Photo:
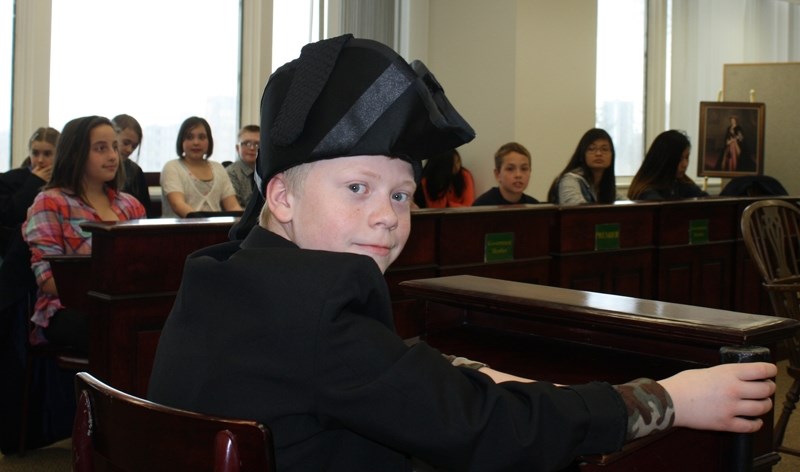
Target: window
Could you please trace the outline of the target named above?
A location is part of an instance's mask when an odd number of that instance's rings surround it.
[[[273,0],[273,32],[272,71],[286,63],[299,57],[302,47],[309,43],[320,40],[319,30],[320,16],[318,0]]]
[[[179,127],[185,118],[194,115],[206,118],[211,126],[215,143],[213,158],[219,161],[234,160],[238,124],[240,0],[225,0],[199,3],[193,0],[141,0],[134,2],[119,0],[52,0],[51,72],[50,89],[50,124],[60,129],[72,118],[88,115],[101,115],[109,118],[122,113],[133,115],[142,125],[144,134],[138,160],[144,171],[160,171],[167,161],[176,158],[175,144]]]
[[[10,134],[11,130],[11,106],[13,70],[12,63],[13,59],[14,9],[14,0],[0,0],[0,46],[0,64],[4,64],[0,69],[0,172],[6,172],[11,166]]]
[[[617,176],[634,176],[644,156],[645,54],[647,17],[646,12],[646,0],[598,0],[596,114],[596,126],[609,132],[614,140],[616,155],[615,172]]]

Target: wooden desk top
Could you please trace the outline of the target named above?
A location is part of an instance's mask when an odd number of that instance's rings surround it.
[[[81,223],[81,227],[95,234],[109,233],[148,232],[149,230],[162,231],[167,230],[171,233],[185,231],[191,231],[197,228],[230,228],[238,219],[237,217],[227,216],[222,217],[194,218],[183,219],[177,218],[165,218],[143,219],[119,222],[99,221]]]
[[[489,312],[524,321],[535,321],[537,327],[550,326],[547,334],[566,339],[589,342],[603,338],[600,333],[610,334],[623,344],[632,345],[638,342],[660,342],[666,345],[681,342],[712,349],[732,345],[771,345],[791,335],[800,328],[800,322],[795,320],[657,301],[471,276],[452,276],[439,278],[406,281],[400,284],[407,295],[448,305],[467,308],[473,311]],[[465,321],[469,324],[474,321],[481,322],[479,317]],[[523,326],[512,322],[505,327]]]

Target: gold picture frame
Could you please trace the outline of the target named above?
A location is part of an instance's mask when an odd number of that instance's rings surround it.
[[[765,103],[744,102],[700,102],[700,117],[698,151],[698,176],[704,176],[730,178],[741,176],[763,175],[764,153]]]

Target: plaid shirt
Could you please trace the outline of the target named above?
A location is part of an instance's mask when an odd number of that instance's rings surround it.
[[[40,192],[29,209],[27,219],[22,227],[23,236],[32,251],[31,265],[39,287],[53,277],[49,263],[43,260],[44,255],[56,255],[91,254],[91,234],[80,228],[80,223],[88,221],[101,221],[100,217],[95,210],[72,192],[66,189],[56,188]],[[34,315],[31,319],[38,327],[31,335],[31,341],[34,345],[45,341],[40,329],[49,326],[49,320],[62,306],[57,296],[43,292],[40,287],[38,292]],[[146,213],[141,203],[129,194],[121,193],[107,187],[106,191],[113,211],[120,221],[144,218]]]

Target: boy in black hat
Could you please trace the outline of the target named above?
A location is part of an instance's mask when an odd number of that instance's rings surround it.
[[[448,470],[552,470],[566,465],[577,455],[618,450],[626,440],[676,425],[743,432],[761,428],[760,419],[743,419],[769,412],[774,385],[775,365],[763,363],[727,365],[699,371],[688,371],[659,382],[643,379],[616,387],[601,382],[568,388],[517,379],[486,369],[456,367],[424,342],[409,347],[394,333],[389,293],[382,274],[402,250],[410,229],[410,202],[421,160],[470,141],[475,134],[448,102],[432,75],[419,62],[411,65],[380,43],[344,36],[306,46],[300,57],[272,75],[262,99],[262,145],[258,163],[259,191],[266,201],[257,226],[243,240],[212,247],[189,256],[175,306],[161,334],[148,397],[155,402],[210,414],[259,420],[272,430],[278,470],[411,470],[411,457]],[[259,213],[253,198],[247,213]]]

